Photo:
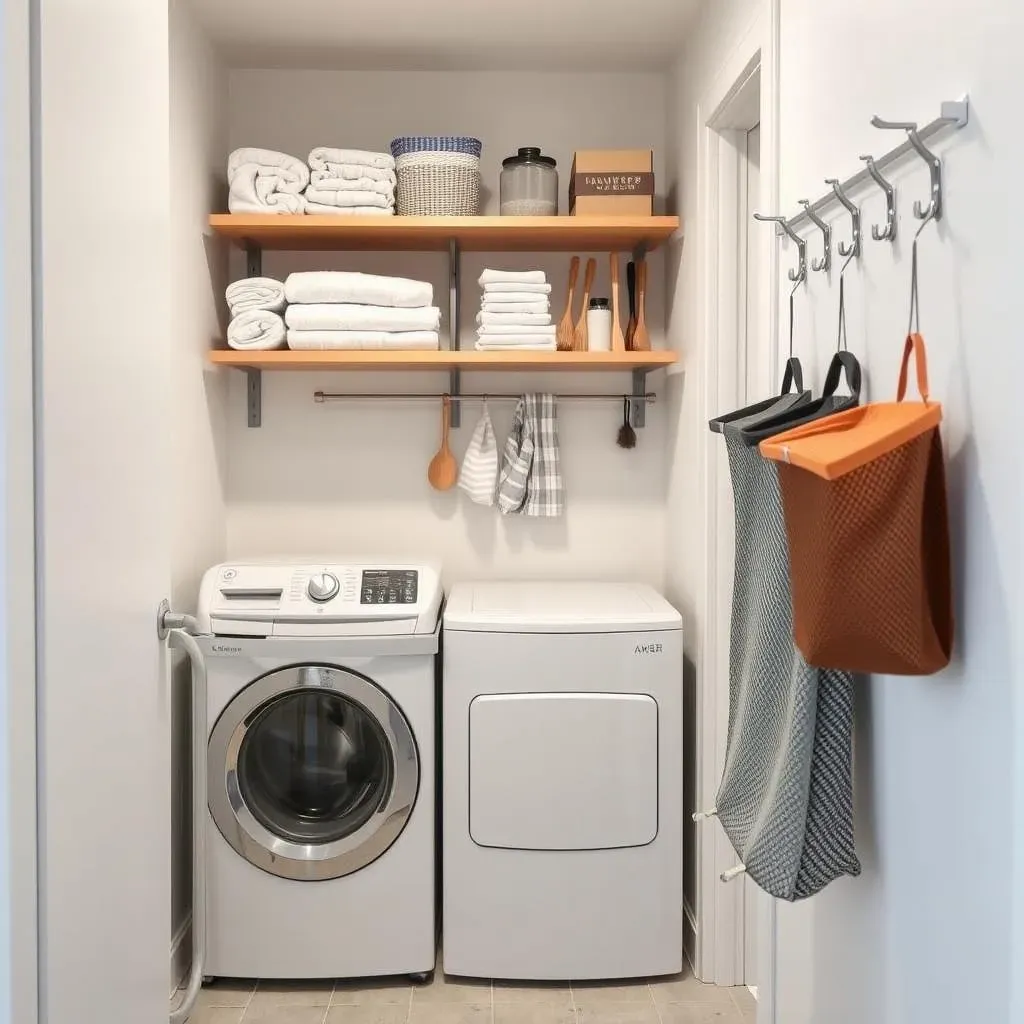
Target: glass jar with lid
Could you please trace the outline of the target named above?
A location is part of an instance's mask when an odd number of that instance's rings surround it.
[[[504,159],[500,176],[500,215],[525,216],[555,216],[558,211],[558,177],[555,159],[542,154],[539,147],[524,147],[518,149],[517,155]]]

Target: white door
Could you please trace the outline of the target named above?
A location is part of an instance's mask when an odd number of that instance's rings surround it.
[[[130,0],[45,0],[38,9],[36,125],[36,324],[39,721],[40,913],[40,1019],[47,1024],[101,1020],[106,1024],[154,1024],[167,1019],[169,986],[170,883],[169,712],[162,655],[155,633],[157,603],[169,593],[168,464],[171,436],[167,399],[170,346],[170,257],[167,5]]]

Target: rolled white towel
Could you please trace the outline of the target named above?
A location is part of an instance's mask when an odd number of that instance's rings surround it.
[[[303,212],[305,203],[301,194],[309,182],[309,168],[301,160],[284,153],[252,147],[244,147],[234,151],[229,155],[227,172],[229,184],[228,208],[231,213],[256,213],[299,214]]]
[[[415,350],[437,350],[439,346],[439,334],[435,331],[414,331],[404,332],[289,330],[286,334],[289,348],[299,350],[364,349]]]
[[[525,335],[527,336],[507,335],[505,336],[486,336],[476,342],[475,347],[477,351],[495,351],[499,350],[508,351],[516,350],[535,351],[553,351],[557,349],[556,339],[545,339],[539,336]]]
[[[327,170],[329,165],[352,165],[372,167],[377,169],[395,171],[395,162],[390,153],[335,148],[322,146],[313,148],[309,155],[309,163],[311,168],[315,170]]]
[[[306,192],[307,199],[313,198],[311,192],[325,193],[334,191],[371,192],[394,199],[396,185],[395,181],[379,180],[364,176],[355,176],[350,178],[340,177],[331,177],[325,174],[321,179],[311,174],[311,180]],[[327,201],[321,198],[316,200],[322,202]]]
[[[433,289],[430,283],[404,278],[345,271],[292,272],[285,281],[285,295],[288,302],[300,304],[319,303],[347,303],[387,307],[428,307],[433,305]]]
[[[365,331],[403,332],[408,331],[436,331],[440,324],[440,311],[437,307],[393,308],[355,304],[303,304],[289,305],[285,313],[285,322],[291,330]]]
[[[506,302],[484,299],[481,305],[481,310],[498,313],[550,313],[550,304],[547,299],[541,299],[537,301],[517,302]]]
[[[395,200],[393,192],[385,193],[369,190],[343,189],[323,189],[309,186],[304,193],[307,203],[340,207],[372,207],[389,208],[394,206]]]
[[[379,184],[389,185],[393,189],[397,183],[396,171],[392,170],[356,164],[344,164],[334,163],[327,161],[323,168],[312,168],[310,177],[311,183],[320,187],[339,187],[326,183],[338,181],[349,182],[373,181]],[[359,185],[352,187],[366,187]]]
[[[307,201],[305,205],[305,212],[309,215],[356,215],[386,217],[395,215],[394,207],[364,206],[339,206],[316,203]]]
[[[530,325],[547,325],[551,323],[550,313],[503,313],[487,311],[482,311],[477,314],[476,320],[477,324],[509,325],[513,326]]]
[[[520,324],[510,327],[504,324],[491,324],[486,323],[478,325],[477,335],[482,338],[488,335],[498,335],[507,334],[511,331],[520,335],[526,334],[556,337],[557,328],[555,324],[536,325]]]
[[[550,294],[552,289],[550,283],[540,283],[505,281],[495,281],[483,284],[483,292],[485,296],[509,293],[520,295],[525,293],[530,295],[539,294]]]
[[[284,310],[286,303],[283,283],[274,279],[263,277],[253,277],[235,281],[226,288],[225,297],[233,317],[249,310],[267,310],[279,313]]]
[[[478,281],[480,286],[495,283],[538,284],[546,283],[546,276],[544,271],[539,270],[517,271],[507,271],[491,269],[484,269]]]
[[[268,350],[280,347],[285,343],[285,326],[281,316],[274,312],[257,309],[244,312],[233,318],[227,327],[227,342],[230,347],[237,350]]]

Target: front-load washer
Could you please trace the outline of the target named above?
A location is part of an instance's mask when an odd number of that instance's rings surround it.
[[[680,614],[650,587],[628,583],[459,583],[450,590],[444,615],[443,752],[443,960],[446,973],[505,979],[602,979],[672,974],[683,969],[682,873],[682,629]]]
[[[442,594],[438,570],[430,565],[231,563],[210,568],[202,582],[197,616],[208,676],[207,976],[283,978],[354,977],[390,974],[428,974],[435,961],[435,679]]]

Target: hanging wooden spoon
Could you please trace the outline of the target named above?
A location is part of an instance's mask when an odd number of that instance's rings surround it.
[[[618,253],[612,252],[610,256],[610,272],[612,313],[611,336],[611,351],[625,352],[625,341],[620,320],[619,283]]]
[[[567,300],[564,314],[557,327],[557,349],[561,351],[571,351],[573,347],[574,327],[572,314],[574,293],[579,269],[580,261],[578,256],[573,256],[570,265]]]
[[[574,329],[573,350],[578,351],[586,351],[588,347],[587,313],[591,291],[596,273],[596,259],[589,258],[586,265],[582,304],[580,316]]]
[[[449,440],[451,401],[450,397],[445,393],[442,402],[442,436],[441,447],[428,466],[428,480],[431,486],[438,490],[449,490],[456,484],[458,476],[458,467],[455,459],[449,448]]]
[[[651,347],[650,339],[645,319],[645,306],[647,279],[647,265],[645,260],[641,260],[637,263],[636,270],[637,296],[636,301],[636,322],[631,342],[631,346],[634,351],[649,351]]]

